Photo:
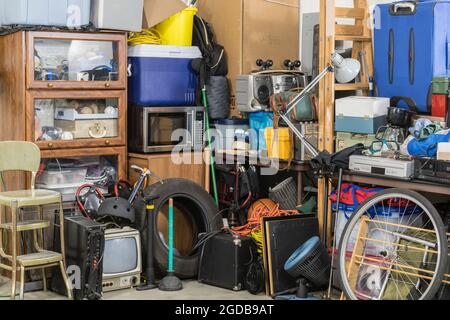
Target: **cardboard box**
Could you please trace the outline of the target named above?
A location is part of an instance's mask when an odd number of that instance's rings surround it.
[[[439,143],[438,145],[437,160],[448,161],[450,161],[450,143]]]
[[[272,2],[264,0],[199,0],[197,4],[199,11],[198,15],[210,23],[215,34],[217,42],[224,46],[227,53],[229,69],[228,77],[231,83],[232,95],[235,96],[235,79],[237,75],[247,74],[256,69],[256,60],[260,58],[264,60],[270,59],[274,61],[274,69],[281,69],[285,59],[296,60],[299,56],[299,0],[279,0]]]
[[[183,10],[187,7],[186,3],[182,0],[144,0],[144,11],[143,28],[152,27],[168,18],[173,15]]]

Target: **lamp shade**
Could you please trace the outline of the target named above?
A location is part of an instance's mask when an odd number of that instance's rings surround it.
[[[346,59],[337,53],[332,53],[332,61],[335,68],[335,78],[338,83],[347,83],[355,79],[360,72],[361,68],[361,65],[359,61],[354,59]]]

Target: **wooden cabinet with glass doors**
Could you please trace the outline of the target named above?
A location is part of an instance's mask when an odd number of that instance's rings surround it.
[[[127,39],[125,33],[113,33],[47,32],[21,31],[0,37],[0,136],[0,140],[27,141],[36,143],[41,149],[43,173],[38,187],[50,186],[56,189],[58,184],[69,190],[77,183],[95,182],[106,177],[113,179],[125,179],[127,175],[126,125],[127,103]],[[30,184],[25,175],[11,175],[9,181],[13,188],[21,188]]]

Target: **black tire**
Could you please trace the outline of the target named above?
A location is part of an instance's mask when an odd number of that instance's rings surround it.
[[[353,220],[359,219],[361,209],[368,203],[373,201],[374,199],[382,197],[389,194],[401,194],[416,199],[428,212],[434,221],[438,238],[440,239],[440,251],[442,254],[440,262],[437,268],[437,271],[432,284],[431,283],[427,293],[420,298],[422,300],[432,300],[441,286],[447,267],[448,253],[448,241],[445,227],[441,217],[436,209],[430,201],[422,195],[417,192],[411,190],[395,188],[396,189],[387,189],[382,191],[367,199],[362,203],[360,205],[351,218],[344,229],[339,246],[338,279],[342,289],[349,300],[351,297],[347,291],[346,287],[342,278],[342,274],[346,271],[342,269],[343,262],[342,264],[341,252],[343,247],[347,232],[351,232],[353,230],[349,230],[353,225]]]
[[[197,226],[200,232],[205,232],[207,233],[218,230],[222,227],[222,220],[214,201],[210,195],[200,186],[188,180],[180,179],[168,179],[163,181],[163,184],[159,183],[149,186],[144,192],[144,197],[153,196],[161,197],[155,202],[154,227],[154,253],[155,266],[163,273],[167,270],[168,250],[166,245],[159,236],[157,222],[158,215],[161,208],[167,203],[169,198],[174,198],[179,200],[185,200],[181,206],[184,212],[189,212]],[[184,256],[174,255],[174,264],[175,274],[182,279],[194,278],[198,275],[199,253],[188,256]],[[143,251],[147,253],[147,232],[146,213],[144,207],[140,212],[140,217],[137,217],[138,225],[138,229],[141,230]],[[144,265],[146,260],[143,257]]]

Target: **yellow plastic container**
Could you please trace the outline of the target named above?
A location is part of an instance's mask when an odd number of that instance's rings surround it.
[[[283,128],[275,129],[270,127],[265,129],[264,133],[267,147],[268,158],[276,158],[284,160],[288,160],[292,158],[293,154],[293,147],[292,136],[289,128]]]
[[[192,46],[193,29],[194,17],[199,10],[195,7],[188,7],[182,11],[168,18],[162,22],[155,26],[160,34],[163,45],[186,46]]]

